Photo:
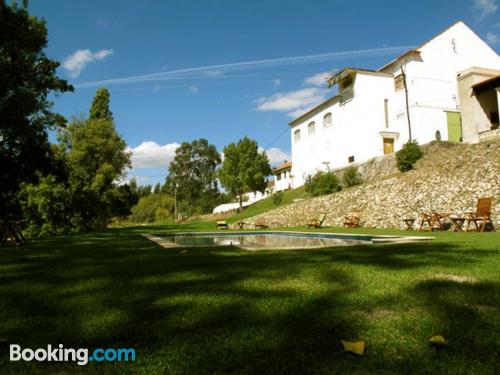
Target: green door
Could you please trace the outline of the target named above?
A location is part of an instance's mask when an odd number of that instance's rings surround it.
[[[448,137],[448,141],[455,142],[460,142],[461,140],[462,135],[461,126],[461,120],[460,113],[458,112],[447,112],[447,119]]]

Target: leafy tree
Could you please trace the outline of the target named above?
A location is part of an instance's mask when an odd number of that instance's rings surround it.
[[[305,186],[305,191],[313,196],[317,196],[321,195],[330,194],[341,190],[341,186],[339,180],[335,174],[331,172],[319,172],[314,176],[306,181]]]
[[[109,103],[110,99],[110,95],[108,89],[104,88],[99,88],[96,92],[91,105],[89,120],[113,120],[113,116],[110,107]]]
[[[210,212],[216,206],[219,194],[216,170],[221,161],[219,153],[214,145],[209,144],[206,139],[198,139],[190,143],[184,142],[176,149],[174,160],[170,163],[168,176],[166,182],[168,192],[172,195],[176,195],[178,201],[189,203],[183,207],[189,207],[190,213],[203,213]]]
[[[415,162],[423,157],[423,153],[421,149],[416,140],[406,142],[401,149],[396,154],[397,168],[402,172],[404,172],[412,169]]]
[[[243,198],[243,194],[250,191],[257,191],[264,192],[267,184],[267,178],[272,172],[268,159],[265,153],[259,151],[257,142],[246,137],[235,143],[231,143],[224,148],[224,161],[219,173],[219,177],[222,184],[229,192],[239,198],[240,210],[242,209]]]
[[[72,210],[72,197],[65,184],[61,182],[53,175],[41,176],[37,184],[29,183],[23,185],[19,195],[19,200],[24,213],[24,217],[28,223],[27,233],[30,235],[39,235],[44,236],[65,233],[69,232],[72,228],[71,224]]]
[[[153,193],[156,194],[160,193],[161,191],[161,184],[159,183],[157,183],[154,188]]]
[[[174,217],[174,199],[170,196],[166,194],[152,194],[143,197],[138,201],[137,205],[132,208],[131,220],[139,223],[161,221],[172,221]]]
[[[63,117],[51,112],[51,104],[47,98],[50,92],[60,92],[73,91],[73,87],[55,75],[59,63],[48,58],[43,51],[47,44],[47,30],[44,21],[29,15],[26,6],[19,8],[15,2],[8,6],[4,0],[0,0],[0,138],[0,164],[1,168],[0,185],[0,216],[11,215],[15,208],[15,196],[19,190],[21,183],[36,181],[39,172],[50,172],[52,168],[51,160],[52,156],[46,130],[63,125],[65,121]]]
[[[73,197],[74,215],[72,219],[73,225],[82,230],[96,229],[104,226],[112,214],[120,193],[117,181],[123,177],[126,168],[130,166],[130,156],[126,149],[126,143],[116,131],[113,120],[108,117],[105,111],[99,112],[103,117],[94,117],[88,120],[75,118],[60,137],[66,149],[69,172],[68,184]],[[109,96],[108,101],[100,99],[101,107],[109,107]]]

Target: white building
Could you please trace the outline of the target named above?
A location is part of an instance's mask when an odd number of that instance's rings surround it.
[[[397,151],[409,138],[410,121],[412,138],[423,144],[438,139],[460,142],[463,135],[460,114],[460,102],[457,77],[463,72],[474,67],[494,72],[500,69],[500,57],[461,20],[419,47],[409,51],[375,71],[362,69],[346,68],[329,79],[328,85],[338,87],[338,94],[332,97],[291,122],[292,166],[291,172],[294,187],[302,186],[307,177],[322,171],[343,167],[351,163],[363,162],[377,156]],[[470,136],[463,141],[471,142],[477,141],[477,137]],[[490,122],[494,123],[492,112]],[[478,84],[476,79],[472,84]]]
[[[274,191],[282,191],[287,190],[293,188],[293,184],[291,172],[292,167],[292,163],[286,160],[285,162],[273,170],[274,178]]]

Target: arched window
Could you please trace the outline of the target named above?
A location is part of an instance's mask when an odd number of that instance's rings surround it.
[[[330,113],[326,113],[323,118],[323,126],[326,128],[331,126],[332,124],[332,114],[329,112]]]
[[[313,121],[308,124],[308,135],[310,136],[314,134],[315,132],[315,122]]]
[[[294,131],[294,142],[299,142],[301,137],[301,133],[300,129],[298,129]]]

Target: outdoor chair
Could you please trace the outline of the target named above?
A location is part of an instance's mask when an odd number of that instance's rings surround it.
[[[222,220],[218,220],[217,223],[217,229],[228,229],[229,227],[226,221]]]
[[[429,213],[421,213],[420,218],[420,225],[419,230],[422,231],[424,230],[424,226],[427,225],[429,231],[433,231],[434,229],[441,230],[446,230],[446,219],[450,217],[451,213],[444,213],[433,212]]]
[[[465,213],[466,227],[467,232],[470,227],[472,221],[478,231],[483,232],[487,224],[491,224],[492,231],[495,231],[494,225],[491,217],[492,197],[486,198],[479,198],[477,203],[476,212],[469,212]]]
[[[25,238],[22,233],[22,229],[21,228],[24,222],[25,221],[4,220],[0,218],[0,241],[2,245],[5,245],[9,240],[13,242],[19,246],[24,244],[27,242]]]
[[[307,225],[308,225],[308,228],[321,228],[326,218],[326,213],[324,213],[319,217],[321,218],[315,218],[310,220]]]
[[[258,229],[263,229],[268,228],[268,225],[266,220],[262,218],[260,218],[255,221],[255,228]]]
[[[361,227],[361,222],[362,212],[361,210],[352,211],[349,215],[344,218],[344,227],[357,228]]]

